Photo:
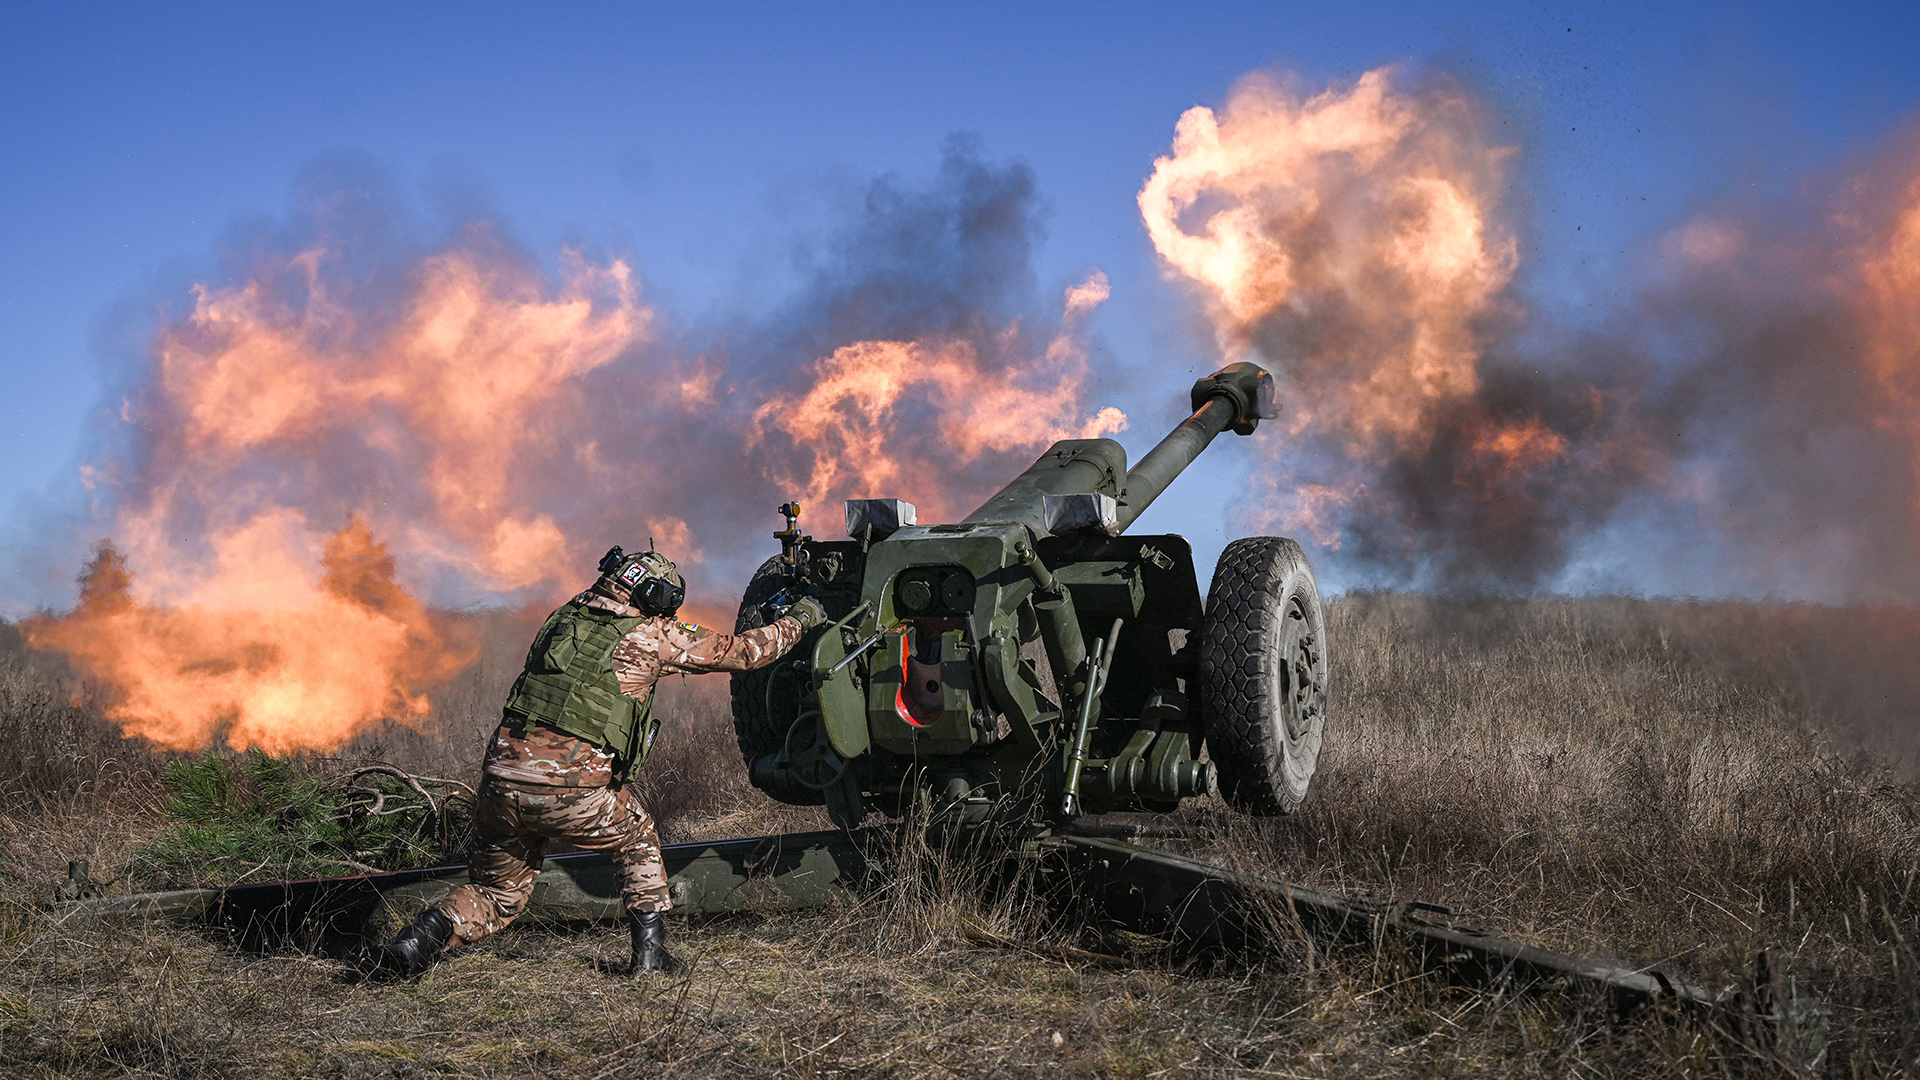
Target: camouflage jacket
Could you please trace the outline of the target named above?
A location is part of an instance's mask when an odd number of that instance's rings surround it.
[[[660,677],[678,673],[694,674],[755,669],[772,663],[798,643],[804,631],[799,621],[787,617],[741,634],[723,634],[692,624],[663,616],[645,619],[615,646],[611,665],[622,693],[639,701],[648,698]],[[483,767],[485,775],[510,782],[573,787],[605,787],[612,781],[615,754],[594,744],[509,714],[492,736]],[[628,617],[640,616],[639,610],[591,592],[577,595],[573,601]]]

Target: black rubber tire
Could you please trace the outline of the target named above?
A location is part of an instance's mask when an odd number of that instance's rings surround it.
[[[1252,537],[1232,541],[1222,553],[1213,578],[1202,624],[1198,680],[1207,747],[1218,773],[1221,793],[1234,807],[1253,814],[1283,814],[1295,811],[1307,794],[1324,736],[1328,683],[1325,619],[1315,582],[1301,547],[1289,537]]]
[[[731,708],[737,740],[744,764],[749,768],[756,759],[783,751],[789,727],[799,711],[799,681],[783,660],[765,668],[732,673],[730,686]],[[787,563],[778,555],[761,564],[747,584],[736,619],[735,633],[766,625],[764,603],[794,581]],[[820,805],[825,801],[822,793],[795,784],[789,788],[764,792],[774,799],[794,805]],[[770,680],[774,684],[770,695],[768,689]]]

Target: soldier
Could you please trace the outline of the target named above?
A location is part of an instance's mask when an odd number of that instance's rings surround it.
[[[685,590],[674,564],[655,550],[627,556],[616,546],[601,561],[598,581],[550,615],[536,637],[488,748],[475,807],[475,842],[470,861],[470,879],[417,918],[375,957],[378,974],[407,976],[424,970],[440,953],[502,930],[524,909],[552,838],[586,849],[613,852],[632,935],[632,974],[676,971],[680,965],[667,950],[663,915],[672,905],[655,825],[627,782],[645,756],[658,725],[650,715],[654,683],[664,674],[751,670],[774,662],[827,616],[816,600],[802,598],[769,625],[733,636],[674,620]]]

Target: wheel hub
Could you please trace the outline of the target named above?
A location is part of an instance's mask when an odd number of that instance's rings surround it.
[[[1324,684],[1321,651],[1306,610],[1297,597],[1290,599],[1283,613],[1284,626],[1283,647],[1279,658],[1281,666],[1281,710],[1288,741],[1296,741],[1306,736],[1319,712],[1321,692]]]

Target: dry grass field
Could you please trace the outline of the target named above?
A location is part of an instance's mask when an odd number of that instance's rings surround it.
[[[160,756],[121,740],[92,704],[98,694],[0,628],[0,1070],[10,1076],[363,1077],[966,1076],[1915,1075],[1920,1040],[1920,613],[1602,599],[1525,601],[1357,594],[1333,604],[1334,719],[1315,792],[1297,816],[1255,821],[1203,804],[1182,814],[1209,859],[1345,890],[1442,900],[1515,937],[1567,952],[1647,960],[1710,987],[1731,984],[1764,947],[1830,1009],[1831,1047],[1811,1069],[1700,1026],[1656,1017],[1614,1026],[1581,1001],[1470,992],[1409,975],[1388,954],[1294,952],[1189,968],[1135,942],[1037,919],[1019,894],[993,897],[958,863],[940,860],[842,908],[704,919],[675,931],[691,978],[626,982],[623,932],[525,924],[451,957],[419,981],[390,985],[358,983],[332,949],[245,952],[217,933],[163,926],[81,927],[51,920],[41,903],[70,858],[89,858],[99,878],[122,874],[131,852],[167,828]],[[715,683],[666,686],[678,720],[647,782],[668,840],[821,826],[815,814],[770,805],[745,786]],[[439,724],[426,733],[392,729],[343,751],[441,775],[469,776],[527,627],[507,616],[472,616],[496,643],[473,672],[439,695]]]

